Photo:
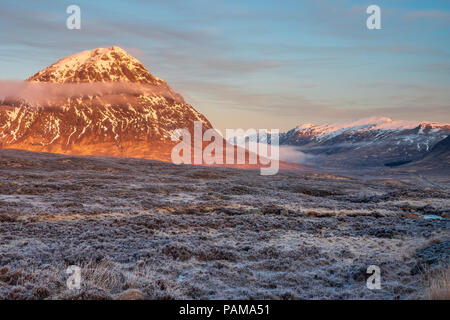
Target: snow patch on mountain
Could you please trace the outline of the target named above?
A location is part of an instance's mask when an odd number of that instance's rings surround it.
[[[64,58],[55,63],[31,77],[27,80],[35,82],[67,83],[100,82],[122,82],[145,83],[156,85],[164,85],[165,81],[150,74],[144,65],[138,60],[116,45],[108,48],[100,48],[84,51]]]

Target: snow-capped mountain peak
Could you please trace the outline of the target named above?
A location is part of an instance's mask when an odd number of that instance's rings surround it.
[[[163,80],[153,76],[142,63],[118,46],[114,46],[107,48],[100,48],[84,51],[64,58],[60,60],[29,78],[28,81],[39,82],[62,83],[81,83],[104,82],[128,82],[157,85],[166,84]]]
[[[302,151],[316,156],[314,165],[318,163],[334,166],[339,165],[350,166],[354,165],[361,166],[382,165],[398,161],[406,161],[419,158],[430,150],[435,144],[444,139],[450,134],[450,124],[439,123],[426,121],[396,120],[386,117],[370,117],[357,120],[327,124],[315,125],[309,123],[300,125],[280,136],[280,144],[294,146]]]
[[[387,117],[370,117],[357,120],[319,125],[314,125],[309,123],[300,125],[295,128],[294,131],[290,130],[290,135],[294,134],[297,136],[306,136],[314,137],[315,140],[319,141],[323,141],[331,139],[344,133],[361,133],[367,131],[375,132],[376,131],[396,131],[409,130],[417,128],[428,129],[438,129],[449,125],[432,122],[404,120],[393,120]]]

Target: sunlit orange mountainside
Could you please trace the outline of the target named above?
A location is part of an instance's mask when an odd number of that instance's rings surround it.
[[[22,89],[3,100],[0,107],[0,147],[45,152],[84,155],[107,155],[169,160],[171,148],[175,143],[170,140],[172,131],[179,128],[187,128],[192,132],[194,121],[202,121],[204,130],[212,127],[209,121],[192,107],[163,80],[152,75],[142,63],[117,46],[107,48],[100,48],[79,53],[62,59],[31,77],[25,82]]]

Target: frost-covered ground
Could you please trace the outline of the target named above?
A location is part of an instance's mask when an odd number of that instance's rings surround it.
[[[137,298],[160,299],[399,299],[423,298],[425,283],[422,270],[447,262],[450,249],[449,212],[450,196],[447,189],[424,185],[402,176],[393,176],[364,179],[317,173],[283,172],[275,176],[260,176],[257,171],[181,166],[153,161],[133,159],[76,157],[0,149],[0,299],[62,299]],[[69,290],[66,286],[66,269],[70,264],[82,267],[82,290]],[[366,288],[366,270],[369,265],[380,266],[382,289],[372,291]]]

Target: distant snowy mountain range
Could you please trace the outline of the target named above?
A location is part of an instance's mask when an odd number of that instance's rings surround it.
[[[419,159],[429,152],[435,144],[449,136],[450,130],[450,124],[419,121],[395,121],[386,117],[372,117],[354,121],[321,125],[303,124],[285,133],[281,133],[279,139],[280,145],[290,146],[306,154],[307,165],[317,166],[340,167],[393,166]],[[271,137],[269,132],[266,141],[259,141],[257,136],[247,137],[251,141],[271,144]]]

